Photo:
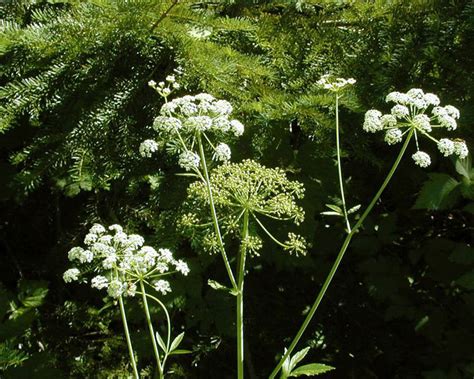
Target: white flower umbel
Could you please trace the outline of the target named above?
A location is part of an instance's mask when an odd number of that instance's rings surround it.
[[[151,157],[155,151],[156,152],[158,149],[158,144],[153,140],[149,139],[142,142],[139,149],[139,152],[142,157]]]
[[[422,151],[418,151],[412,155],[412,158],[417,165],[423,168],[427,167],[431,164],[431,160],[430,156],[426,153]]]
[[[169,249],[161,249],[157,251],[152,247],[144,245],[144,238],[137,234],[126,234],[120,225],[113,225],[108,228],[112,234],[107,234],[107,229],[99,224],[95,224],[89,231],[85,240],[86,248],[74,247],[68,252],[68,259],[77,266],[66,271],[62,277],[66,283],[79,280],[82,272],[83,280],[87,282],[86,273],[92,272],[96,274],[90,281],[91,287],[101,290],[106,290],[109,296],[115,298],[122,296],[135,296],[138,282],[149,283],[154,280],[158,280],[162,275],[176,272],[186,275],[190,272],[188,266],[183,260],[175,260],[172,253]],[[172,291],[169,282],[166,293]]]
[[[356,80],[352,78],[347,79],[336,77],[334,77],[329,74],[325,74],[315,83],[325,89],[334,92],[339,92],[347,87],[355,84]]]
[[[226,144],[225,143],[221,143],[216,147],[215,151],[214,158],[217,161],[226,162],[230,160],[231,156],[231,151],[230,147]]]
[[[201,93],[194,96],[187,95],[167,102],[161,107],[160,115],[154,119],[153,128],[157,133],[156,139],[158,143],[153,140],[145,140],[140,147],[140,155],[148,157],[162,145],[166,146],[166,152],[178,155],[178,164],[187,171],[198,171],[204,154],[208,154],[217,162],[226,162],[230,160],[231,152],[230,147],[221,140],[231,140],[244,134],[244,125],[239,121],[230,117],[233,110],[232,106],[227,100],[219,100],[206,93]],[[160,83],[155,86],[160,87]]]
[[[198,168],[200,163],[200,159],[199,155],[193,152],[189,151],[186,151],[180,154],[178,164],[187,171],[190,171]]]
[[[459,110],[453,106],[449,105],[442,107],[438,96],[432,93],[424,93],[420,88],[412,88],[407,93],[391,92],[386,97],[386,102],[395,103],[389,114],[382,115],[380,111],[372,109],[366,112],[363,127],[364,131],[373,133],[385,130],[385,143],[392,145],[401,142],[404,135],[410,131],[410,135],[414,134],[417,152],[412,155],[413,161],[422,168],[431,165],[431,159],[428,154],[419,150],[419,137],[423,136],[436,143],[439,151],[446,157],[455,154],[462,159],[468,156],[468,149],[464,141],[445,138],[437,139],[431,134],[439,130],[454,131],[457,127],[457,120],[460,116]]]

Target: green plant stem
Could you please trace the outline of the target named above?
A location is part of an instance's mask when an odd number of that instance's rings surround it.
[[[164,377],[162,364],[161,363],[159,352],[153,327],[150,313],[148,305],[146,293],[143,281],[140,279],[140,289],[141,291],[143,304],[147,322],[150,335],[157,364],[158,371],[160,379]]]
[[[346,223],[347,233],[351,233],[351,228],[348,216],[345,198],[344,189],[342,169],[341,162],[340,136],[339,125],[339,96],[336,92],[335,106],[336,104],[336,139],[337,159],[338,175],[341,197],[344,217]]]
[[[249,213],[246,209],[244,216],[242,234],[242,241],[240,251],[240,256],[238,276],[238,289],[239,291],[236,297],[236,326],[237,348],[237,369],[238,379],[244,379],[244,328],[243,321],[244,323],[243,313],[244,309],[243,296],[243,291],[245,272],[246,248],[246,241],[248,237],[249,221]]]
[[[200,157],[205,180],[208,191],[209,198],[210,204],[210,209],[214,227],[214,230],[218,238],[219,246],[224,263],[232,286],[234,290],[239,290],[234,276],[225,250],[219,225],[217,215],[213,198],[213,196],[205,155],[204,148],[202,142],[200,134],[198,137],[198,141]]]
[[[139,379],[139,376],[135,360],[132,344],[129,331],[123,300],[122,296],[120,296],[119,299],[119,303],[120,311],[124,329],[128,349],[131,363],[135,379]]]
[[[153,300],[158,303],[163,310],[165,314],[167,322],[167,339],[166,346],[168,351],[170,350],[171,338],[171,322],[169,314],[166,307],[163,302],[162,302],[157,298],[154,296],[150,295],[146,293],[145,295]],[[164,369],[168,354],[169,353],[166,353],[163,359],[162,366]]]
[[[290,345],[290,346],[268,378],[273,379],[277,374],[286,360],[295,348],[310,322],[314,316],[316,311],[328,288],[336,272],[353,237],[371,211],[387,186],[395,172],[400,162],[404,155],[413,134],[414,129],[411,129],[393,165],[381,186],[360,218],[351,231],[346,237],[331,269],[325,280],[323,285],[304,321]]]

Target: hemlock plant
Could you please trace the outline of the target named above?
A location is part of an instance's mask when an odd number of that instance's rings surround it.
[[[253,160],[248,159],[232,164],[230,143],[243,134],[245,128],[241,122],[231,117],[233,107],[228,101],[215,99],[211,94],[188,95],[168,101],[170,94],[180,87],[174,76],[168,76],[165,82],[148,83],[166,100],[153,124],[155,137],[142,142],[137,150],[144,159],[150,158],[159,150],[177,158],[178,165],[185,171],[184,175],[196,179],[189,186],[177,225],[180,232],[190,239],[194,248],[208,253],[221,255],[230,285],[226,286],[212,280],[208,282],[212,288],[225,291],[236,299],[237,377],[244,378],[244,285],[247,259],[260,255],[264,236],[275,243],[283,250],[295,255],[306,255],[307,244],[303,237],[289,230],[287,241],[280,241],[268,225],[266,221],[291,223],[297,226],[304,221],[304,209],[297,203],[304,195],[303,184],[289,179],[281,168],[268,168]],[[419,137],[424,137],[436,143],[441,154],[445,156],[456,155],[461,159],[467,158],[468,150],[464,141],[433,137],[434,130],[454,131],[457,127],[458,110],[452,106],[441,107],[438,96],[415,88],[405,93],[393,92],[386,96],[386,101],[395,103],[388,115],[374,109],[366,112],[362,129],[367,132],[385,131],[385,142],[390,145],[403,144],[395,161],[372,200],[352,224],[349,216],[361,209],[360,204],[347,210],[341,159],[339,101],[356,81],[325,75],[317,83],[321,88],[334,94],[336,109],[335,129],[338,175],[342,209],[335,205],[327,205],[333,211],[321,213],[343,217],[346,225],[346,235],[332,268],[300,328],[269,377],[273,379],[281,370],[281,378],[324,373],[335,368],[318,363],[297,366],[308,353],[309,347],[291,355],[312,320],[355,234],[360,229],[392,178],[413,137],[417,146],[412,158],[417,165],[424,168],[431,164],[430,156],[419,149]],[[78,281],[91,273],[95,274],[90,283],[93,288],[106,289],[109,296],[119,301],[130,358],[135,377],[139,377],[126,319],[123,297],[131,297],[141,294],[157,365],[159,377],[165,376],[165,361],[176,350],[183,337],[183,332],[171,343],[171,322],[165,306],[158,298],[145,292],[145,284],[163,295],[171,292],[170,284],[163,276],[176,272],[187,275],[190,270],[185,262],[174,259],[171,251],[144,246],[144,239],[138,235],[126,235],[118,224],[108,228],[115,234],[108,234],[102,225],[96,224],[91,229],[84,242],[88,248],[75,247],[69,253],[69,259],[77,265],[66,271],[63,278],[67,282]],[[168,337],[166,342],[154,331],[146,298],[156,300],[166,313],[168,327]],[[230,241],[238,241],[234,255],[229,251]],[[159,345],[165,354],[159,353]]]

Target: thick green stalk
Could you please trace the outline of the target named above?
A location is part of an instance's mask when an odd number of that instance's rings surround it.
[[[245,272],[246,248],[246,241],[248,237],[249,221],[249,215],[248,211],[245,211],[244,215],[242,235],[242,242],[240,250],[240,256],[238,276],[238,289],[239,291],[236,297],[236,326],[237,348],[237,367],[238,379],[244,379],[244,330],[243,305],[244,307],[243,298],[243,291]]]
[[[121,316],[122,320],[128,348],[130,360],[132,367],[135,379],[139,379],[139,376],[136,364],[132,345],[129,330],[124,306],[122,296],[120,296],[119,299],[119,303]]]
[[[393,176],[404,154],[413,135],[414,128],[409,133],[393,165],[381,186],[364,212],[358,221],[354,226],[352,230],[346,237],[331,269],[324,283],[304,321],[290,345],[290,346],[268,378],[272,379],[276,376],[285,361],[290,355],[295,348],[313,317],[331,282],[336,272],[353,237],[373,208]]]
[[[209,197],[210,205],[210,209],[214,227],[214,230],[218,239],[220,251],[232,286],[234,290],[239,290],[236,282],[225,250],[219,225],[217,215],[213,198],[213,196],[205,155],[204,148],[202,143],[201,136],[198,136],[198,141],[200,157],[201,161]]]
[[[148,305],[146,293],[143,281],[140,279],[140,287],[142,298],[145,313],[149,331],[153,347],[155,357],[157,364],[158,371],[160,379],[164,377],[163,370],[161,363],[158,347],[151,319],[151,317]]]
[[[347,233],[351,233],[351,228],[348,216],[345,198],[344,191],[343,178],[341,162],[340,136],[339,127],[339,96],[336,92],[336,97],[335,101],[336,107],[336,139],[337,159],[338,175],[341,197],[344,217],[346,223]]]

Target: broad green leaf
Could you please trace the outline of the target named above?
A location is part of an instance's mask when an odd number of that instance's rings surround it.
[[[159,345],[163,350],[166,354],[168,351],[167,347],[163,340],[158,331],[154,334],[156,334],[156,338]]]
[[[301,366],[297,368],[293,371],[291,372],[290,377],[297,377],[305,375],[306,376],[313,376],[325,373],[335,369],[334,367],[328,365],[317,363],[311,363],[313,364],[309,364]]]
[[[467,289],[474,290],[474,271],[470,271],[460,277],[460,278],[456,280],[457,284]]]
[[[307,347],[303,349],[294,354],[294,355],[290,360],[290,365],[289,363],[290,371],[292,371],[300,361],[302,361],[309,351],[311,347]]]
[[[472,168],[472,163],[470,155],[466,158],[461,160],[462,159],[457,159],[455,164],[455,168],[457,172],[465,178],[470,179],[474,177],[474,171]]]
[[[172,351],[176,349],[182,341],[185,333],[183,332],[182,332],[175,338],[171,344],[170,349],[170,351]]]
[[[437,210],[450,208],[456,201],[459,194],[455,189],[461,184],[448,175],[435,173],[429,175],[430,179],[425,182],[417,199],[414,206],[414,209],[424,209]]]

